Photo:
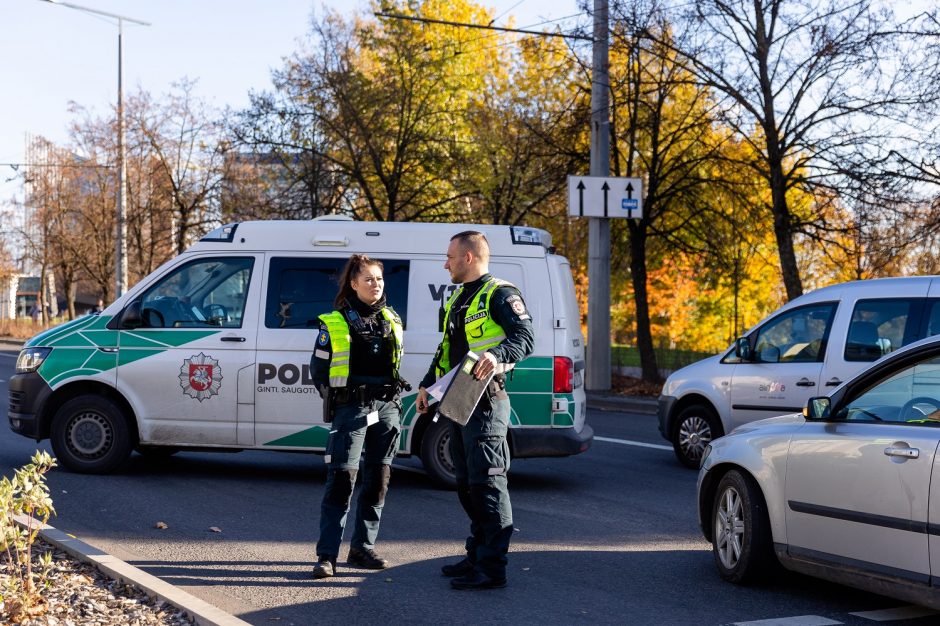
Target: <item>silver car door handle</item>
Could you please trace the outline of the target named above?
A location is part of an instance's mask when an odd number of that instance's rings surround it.
[[[837,386],[842,384],[842,381],[837,378],[833,378],[831,379],[824,384],[827,386]]]
[[[796,386],[807,387],[813,387],[817,384],[805,377],[800,380],[796,382]]]
[[[246,338],[244,337],[232,336],[224,336],[226,337],[221,337],[221,341],[228,342],[245,342]]]
[[[919,449],[913,448],[907,448],[889,447],[884,449],[884,454],[887,456],[909,458],[919,458]]]

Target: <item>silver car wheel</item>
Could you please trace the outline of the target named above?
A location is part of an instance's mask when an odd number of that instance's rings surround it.
[[[705,448],[712,440],[712,432],[709,424],[703,417],[693,416],[683,421],[680,425],[678,436],[679,445],[687,458],[694,460],[700,460],[704,453]]]
[[[741,496],[736,489],[729,487],[722,494],[716,511],[714,531],[716,552],[723,566],[729,570],[733,570],[740,560],[745,531],[745,523]]]

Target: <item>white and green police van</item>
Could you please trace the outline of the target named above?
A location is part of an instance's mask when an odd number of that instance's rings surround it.
[[[227,450],[258,449],[323,452],[330,429],[322,421],[322,405],[311,378],[310,361],[317,334],[316,316],[331,310],[341,268],[352,253],[364,253],[383,262],[387,298],[405,323],[403,375],[416,388],[405,396],[400,455],[419,455],[428,474],[440,484],[452,484],[453,473],[444,418],[436,421],[415,412],[416,389],[440,341],[439,310],[454,288],[443,265],[450,236],[468,228],[484,232],[491,246],[491,273],[520,287],[535,324],[535,353],[518,365],[506,383],[512,404],[510,444],[514,458],[574,455],[589,448],[594,432],[585,422],[584,345],[572,276],[567,259],[554,254],[549,233],[528,227],[447,224],[360,222],[332,216],[308,221],[268,221],[231,224],[212,231],[185,252],[160,267],[99,314],[86,316],[38,334],[25,344],[9,384],[11,430],[39,441],[48,438],[61,465],[75,472],[104,473],[118,468],[135,449],[142,454],[165,455],[180,450]]]

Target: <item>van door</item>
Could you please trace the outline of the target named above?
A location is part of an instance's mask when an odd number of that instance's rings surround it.
[[[132,302],[129,306],[139,306],[141,327],[120,329],[117,377],[117,387],[129,400],[137,416],[141,444],[230,446],[238,444],[239,404],[250,404],[251,379],[254,363],[261,281],[255,278],[255,268],[261,265],[261,255],[206,255],[177,264]],[[242,410],[243,429],[251,429],[250,416]]]
[[[319,329],[318,316],[334,310],[333,302],[338,290],[338,279],[349,256],[326,257],[271,255],[266,276],[263,321],[259,328],[257,365],[254,379],[255,409],[255,435],[259,446],[286,448],[325,449],[328,433],[322,418],[322,402],[312,379],[311,360]],[[378,258],[384,264],[386,302],[399,314],[406,329],[408,322],[408,289],[410,261]],[[405,348],[407,352],[408,343],[406,330]]]
[[[820,379],[832,325],[838,302],[824,302],[787,310],[769,321],[750,336],[753,360],[736,364],[730,382],[731,428],[746,422],[782,414],[801,411],[809,397],[820,394]]]

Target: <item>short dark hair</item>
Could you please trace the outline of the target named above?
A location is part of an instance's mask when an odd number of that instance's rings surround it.
[[[384,273],[384,267],[382,262],[361,254],[353,254],[349,259],[341,272],[339,280],[339,289],[334,301],[334,308],[339,309],[354,293],[351,284],[351,280],[359,275],[366,266],[377,266]]]
[[[464,250],[468,250],[476,257],[485,262],[489,262],[490,252],[488,242],[484,234],[478,231],[469,231],[463,231],[451,237],[451,241],[458,241]]]

